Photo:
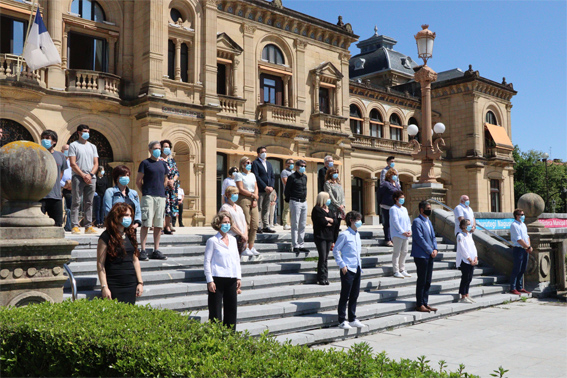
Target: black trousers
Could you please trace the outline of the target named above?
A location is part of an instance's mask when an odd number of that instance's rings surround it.
[[[63,225],[63,204],[61,199],[40,199],[41,205],[41,211],[46,214],[55,221],[55,226],[60,227]]]
[[[387,242],[393,240],[391,239],[390,228],[390,221],[389,211],[388,209],[380,208],[382,217],[382,223],[385,236],[385,241]]]
[[[179,225],[180,227],[184,227],[183,222],[182,215],[183,217],[183,204],[179,204],[178,207],[178,216],[176,217],[172,217],[172,226],[174,226],[175,228],[177,218],[179,218]]]
[[[317,281],[319,282],[328,280],[328,257],[333,241],[331,240],[325,240],[315,237],[314,239],[317,250],[319,255],[318,259],[317,270]]]
[[[459,294],[464,295],[468,295],[469,291],[470,284],[472,280],[474,272],[474,266],[470,264],[462,262],[459,268],[461,270],[462,274],[459,290]]]
[[[215,294],[209,291],[208,294],[209,321],[216,319],[223,322],[224,325],[235,329],[237,317],[237,278],[213,277],[216,288]],[[223,304],[224,306],[224,319],[223,316]]]
[[[432,258],[413,258],[417,269],[416,297],[416,306],[419,307],[423,305],[428,306],[428,300],[429,292],[432,280],[432,276],[434,259]]]
[[[348,270],[346,274],[340,272],[341,282],[341,290],[338,308],[338,313],[339,323],[346,321],[346,313],[347,301],[348,303],[348,321],[351,322],[356,319],[356,311],[357,301],[360,291],[361,273],[361,269],[359,266],[356,273],[354,273]]]

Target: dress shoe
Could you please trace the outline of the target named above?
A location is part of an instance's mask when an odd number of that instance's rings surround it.
[[[318,285],[325,285],[325,282],[323,281],[318,281]]]
[[[327,280],[325,280],[325,285],[330,285],[330,282]]]
[[[164,234],[171,235],[172,233],[172,231],[166,230],[164,228],[163,233]]]
[[[268,227],[266,228],[264,228],[263,231],[265,233],[276,233],[276,231]]]
[[[531,294],[531,292],[527,291],[527,290],[523,288],[519,290],[520,293]]]
[[[260,229],[257,229],[257,234],[263,234],[264,233],[262,229],[258,228]]]
[[[301,252],[299,248],[294,248],[291,250],[295,253],[300,253]]]
[[[434,308],[428,305],[425,305],[425,307],[431,311],[435,312],[439,309],[435,308]]]
[[[299,248],[299,250],[298,248],[299,252],[308,253],[310,252],[310,250],[305,248]]]
[[[430,311],[426,306],[422,305],[423,306],[416,307],[416,311],[421,312],[429,313]]]
[[[515,290],[511,290],[510,293],[516,295],[521,295],[521,293],[517,290],[513,289]]]

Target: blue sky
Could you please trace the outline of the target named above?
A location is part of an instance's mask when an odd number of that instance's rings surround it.
[[[373,35],[374,25],[378,26],[378,33],[392,37],[398,41],[394,49],[409,55],[417,61],[417,49],[413,36],[421,29],[420,25],[427,23],[437,34],[432,58],[428,64],[438,72],[454,68],[468,69],[469,63],[484,77],[499,82],[505,77],[508,83],[513,83],[518,94],[512,98],[512,141],[524,151],[531,149],[549,152],[551,147],[551,157],[567,161],[567,59],[566,55],[567,41],[567,2],[563,0],[549,1],[412,1],[300,0],[283,0],[284,6],[336,24],[338,15],[342,15],[344,21],[352,24],[354,32],[363,40]],[[353,55],[360,51],[352,44],[351,49]]]

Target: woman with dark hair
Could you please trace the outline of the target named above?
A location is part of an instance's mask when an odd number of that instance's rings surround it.
[[[97,270],[103,298],[116,299],[120,302],[135,304],[136,298],[143,294],[143,283],[139,261],[139,251],[137,246],[136,233],[132,226],[132,208],[125,203],[116,203],[107,215],[105,222],[106,229],[99,238],[97,249]]]
[[[179,176],[179,172],[175,161],[172,156],[172,143],[168,140],[163,140],[160,142],[162,149],[161,159],[166,162],[170,172],[167,175],[166,198],[165,221],[165,225],[163,231],[164,234],[171,234],[173,230],[171,226],[172,221],[172,217],[176,217],[178,214],[178,189],[180,185]]]
[[[223,202],[221,203],[227,203],[225,195],[226,190],[229,186],[233,186],[236,187],[235,179],[239,172],[239,171],[238,167],[234,166],[229,168],[228,173],[228,177],[224,179],[222,185],[221,190],[221,194]]]
[[[380,187],[379,194],[381,213],[381,219],[385,236],[385,246],[393,246],[390,231],[390,221],[389,217],[390,213],[389,210],[395,204],[393,198],[394,192],[402,190],[401,189],[398,184],[398,178],[397,171],[392,168],[386,172],[385,180]]]
[[[112,174],[113,181],[115,186],[107,189],[104,195],[103,205],[105,218],[115,204],[124,202],[130,206],[133,209],[134,219],[132,226],[135,231],[137,227],[142,226],[141,217],[141,208],[139,198],[137,193],[135,190],[131,190],[128,186],[130,182],[130,169],[124,165],[119,165],[113,169]],[[144,260],[144,255],[140,259]]]
[[[95,227],[102,228],[104,221],[104,217],[105,213],[103,200],[107,189],[109,187],[107,179],[105,175],[105,170],[104,166],[100,165],[97,172],[96,187],[93,208],[93,217],[95,220]]]
[[[228,233],[232,229],[233,220],[228,212],[219,212],[212,220],[211,225],[218,233],[207,240],[204,259],[204,272],[207,282],[208,296],[209,320],[217,319],[227,326],[235,329],[237,318],[237,294],[241,286],[241,272],[240,259],[236,238]]]

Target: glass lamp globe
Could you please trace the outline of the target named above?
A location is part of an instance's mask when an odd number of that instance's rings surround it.
[[[409,136],[415,136],[417,135],[419,131],[418,126],[414,125],[416,124],[412,124],[408,126],[407,131]]]
[[[436,123],[433,128],[433,131],[438,134],[442,134],[445,130],[446,128],[444,124],[439,122],[440,123]]]
[[[542,159],[546,159],[550,156],[549,155],[548,153],[543,153],[542,157],[544,158]]]

